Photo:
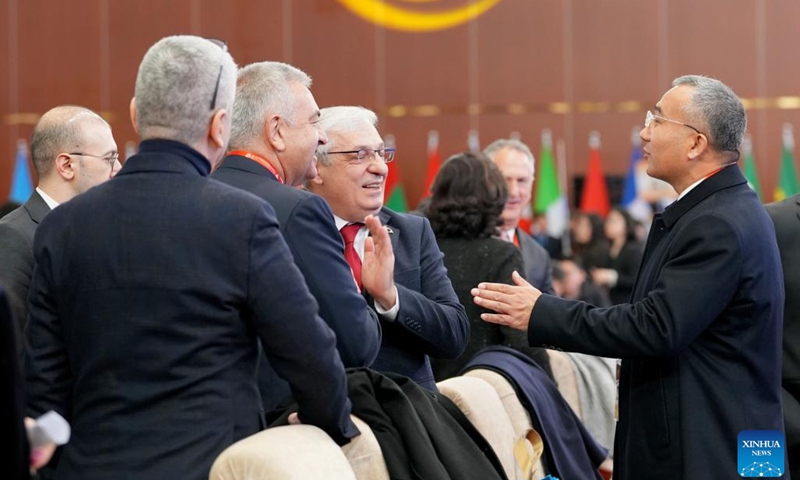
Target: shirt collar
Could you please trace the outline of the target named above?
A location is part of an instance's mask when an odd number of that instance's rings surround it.
[[[36,187],[35,191],[36,190],[45,202],[50,209],[52,210],[59,206],[59,202],[56,201],[51,197],[44,192],[41,188],[37,187]]]

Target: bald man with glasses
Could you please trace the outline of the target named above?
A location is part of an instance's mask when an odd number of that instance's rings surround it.
[[[15,319],[21,333],[24,329],[27,319],[26,299],[34,264],[32,247],[35,233],[40,222],[52,209],[114,176],[121,167],[117,147],[109,124],[95,112],[79,106],[59,106],[48,111],[39,120],[33,130],[31,141],[31,153],[38,180],[37,187],[25,204],[0,219],[0,284],[7,290]]]

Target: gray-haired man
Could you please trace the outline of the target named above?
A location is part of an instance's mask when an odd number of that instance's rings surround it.
[[[73,436],[65,448],[56,476],[65,479],[99,479],[135,476],[152,479],[206,479],[213,460],[228,445],[263,428],[264,420],[255,378],[259,339],[275,370],[289,382],[299,406],[299,421],[321,427],[341,444],[359,432],[350,421],[344,370],[335,348],[335,336],[316,314],[317,308],[281,236],[273,210],[266,202],[207,177],[226,153],[235,91],[236,65],[223,46],[198,37],[180,36],[163,38],[148,50],[139,68],[131,111],[134,124],[142,139],[139,153],[129,159],[114,180],[95,188],[49,214],[40,227],[34,248],[37,265],[31,288],[31,359],[28,377],[30,414],[36,415],[53,408],[73,423]]]

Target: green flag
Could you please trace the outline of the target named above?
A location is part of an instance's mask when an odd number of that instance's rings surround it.
[[[780,201],[799,192],[797,174],[793,158],[794,142],[792,129],[792,125],[787,123],[783,128],[783,149],[779,177],[774,196],[774,201]]]
[[[547,231],[550,236],[560,238],[568,230],[569,216],[569,209],[566,195],[561,192],[559,177],[552,153],[552,134],[550,130],[543,130],[542,135],[542,148],[539,160],[539,168],[537,172],[538,179],[536,185],[534,203],[534,213],[545,213],[547,221]]]
[[[745,136],[743,144],[744,157],[743,166],[743,172],[748,182],[748,184],[757,194],[760,200],[762,195],[752,152],[752,141],[749,134]]]

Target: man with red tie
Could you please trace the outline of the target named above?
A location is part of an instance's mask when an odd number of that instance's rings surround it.
[[[343,246],[330,209],[323,199],[299,188],[304,181],[316,175],[316,147],[327,143],[327,137],[319,125],[320,113],[310,89],[311,81],[307,74],[292,66],[277,62],[262,62],[249,65],[239,70],[229,154],[211,177],[250,192],[270,203],[275,209],[283,236],[319,307],[320,316],[336,334],[338,351],[345,367],[371,366],[380,348],[381,329],[377,317],[353,282],[353,275],[343,256]],[[290,394],[288,386],[264,360],[259,371],[259,382],[266,410],[273,410]],[[380,252],[388,252],[388,258],[373,256],[373,269],[392,271],[391,245],[387,237],[379,234],[377,225],[375,234]]]
[[[429,358],[457,358],[466,347],[469,335],[469,320],[452,287],[443,263],[443,255],[439,249],[427,218],[398,213],[383,207],[384,187],[389,163],[394,159],[394,150],[386,147],[376,128],[377,118],[374,113],[361,107],[333,107],[322,109],[320,123],[329,140],[318,148],[317,177],[307,182],[307,189],[323,197],[330,206],[347,246],[345,255],[351,260],[357,278],[359,270],[358,259],[365,259],[360,269],[364,293],[379,315],[383,330],[381,350],[372,368],[379,371],[398,373],[409,377],[425,388],[436,390]],[[385,227],[393,247],[394,272],[378,271],[366,260],[379,249],[371,227],[379,220]]]

